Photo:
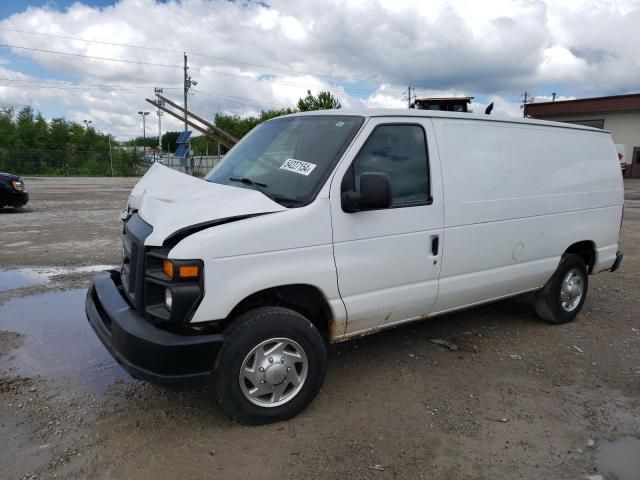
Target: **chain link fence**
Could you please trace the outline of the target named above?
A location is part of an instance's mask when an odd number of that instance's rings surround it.
[[[199,177],[203,177],[219,164],[223,156],[214,156],[194,155],[192,159],[190,157],[189,159],[172,156],[165,156],[159,159],[158,161],[168,167],[185,173],[192,174]]]
[[[78,150],[72,149],[58,150],[23,149],[0,148],[0,171],[21,175],[40,176],[138,176],[144,173],[147,167],[142,150],[119,148],[104,151],[94,150]]]
[[[160,157],[144,153],[143,149],[131,149],[118,147],[105,151],[91,150],[81,151],[71,150],[52,150],[0,148],[0,171],[12,173],[23,176],[142,176],[152,163],[159,162],[175,170],[201,177],[205,175],[221,161],[221,156],[196,156],[188,159],[167,155]]]

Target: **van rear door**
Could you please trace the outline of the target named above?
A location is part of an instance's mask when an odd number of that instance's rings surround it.
[[[410,319],[415,319],[429,314],[437,298],[442,249],[443,211],[440,167],[431,120],[423,118],[407,119],[371,118],[338,168],[331,187],[331,201],[334,249],[339,289],[347,311],[347,335]],[[342,209],[341,192],[359,190],[359,176],[367,172],[386,173],[391,179],[393,203],[389,208],[348,213]]]

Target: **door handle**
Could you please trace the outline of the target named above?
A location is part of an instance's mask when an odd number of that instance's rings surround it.
[[[439,247],[439,235],[435,235],[431,237],[431,251],[433,256],[437,256],[438,255]]]

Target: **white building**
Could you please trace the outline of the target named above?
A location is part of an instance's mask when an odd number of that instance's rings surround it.
[[[526,104],[524,108],[525,116],[548,120],[581,124],[609,130],[616,144],[623,145],[624,159],[627,165],[625,176],[630,177],[640,178],[640,93],[623,95],[550,102]]]

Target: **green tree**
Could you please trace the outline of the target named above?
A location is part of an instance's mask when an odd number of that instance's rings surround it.
[[[217,155],[217,151],[218,145],[216,141],[205,135],[198,135],[200,136],[193,137],[191,141],[191,147],[194,155]]]
[[[216,126],[224,130],[228,133],[239,139],[241,138],[257,125],[267,120],[284,115],[288,115],[296,111],[288,107],[283,109],[274,109],[262,111],[258,117],[246,117],[242,118],[238,116],[233,115],[216,114],[215,121]]]
[[[10,148],[14,146],[16,138],[16,128],[13,107],[0,111],[0,148]]]
[[[143,147],[152,148],[157,147],[158,143],[158,136],[149,136],[145,137],[139,136],[132,140],[130,143],[131,146]],[[163,146],[164,149],[164,143]]]
[[[69,142],[70,132],[70,127],[67,121],[63,118],[55,118],[51,120],[49,127],[49,135],[48,148],[52,150],[64,150]]]
[[[48,124],[40,112],[38,112],[34,119],[33,132],[33,139],[32,148],[42,149],[46,148],[48,143],[50,133]]]
[[[24,106],[18,113],[16,120],[16,129],[17,137],[16,146],[19,148],[34,148],[35,128],[34,112],[30,106]]]
[[[166,131],[162,136],[162,143],[163,151],[167,151],[165,150],[169,147],[169,151],[173,153],[176,150],[177,146],[175,142],[181,132],[177,131]],[[157,140],[156,143],[157,145]]]
[[[48,123],[40,113],[35,113],[32,107],[25,107],[15,114],[13,108],[0,110],[0,171],[9,171],[24,175],[110,175],[110,160],[109,135],[75,122],[68,121],[63,118],[54,118]],[[142,173],[141,150],[123,148],[112,138],[113,175],[138,175]],[[156,146],[157,139],[151,139]]]
[[[332,95],[329,91],[321,91],[317,96],[313,96],[308,89],[306,98],[300,98],[297,103],[297,106],[300,111],[310,111],[332,109],[337,109],[341,108],[341,104],[339,100]]]

